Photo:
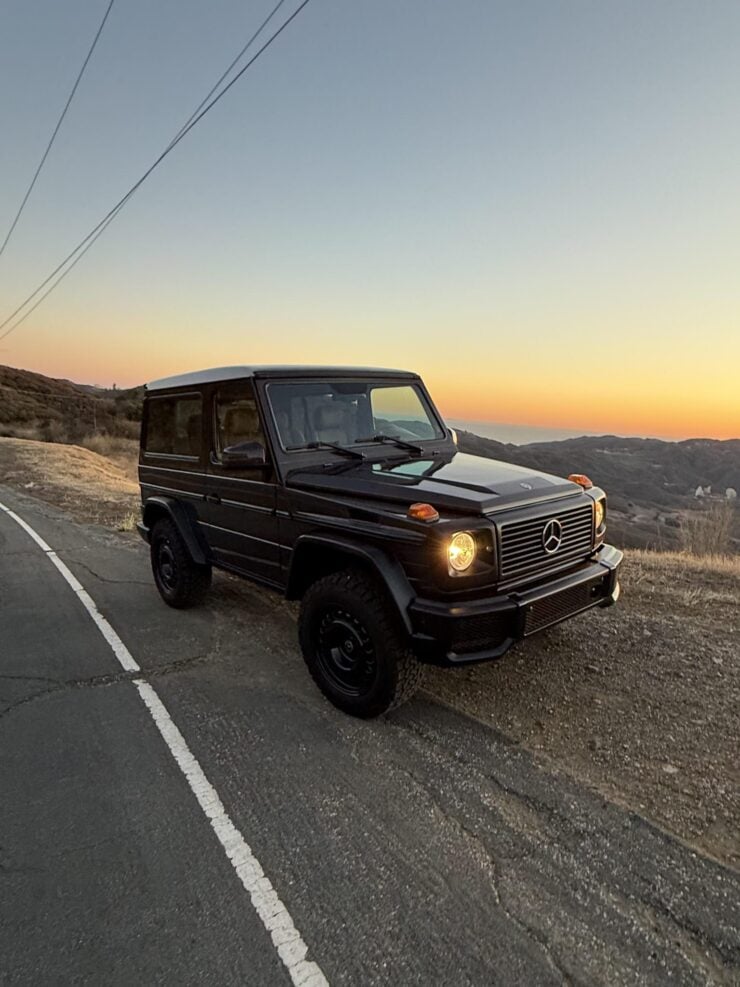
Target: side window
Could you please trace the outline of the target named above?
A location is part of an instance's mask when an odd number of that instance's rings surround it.
[[[246,446],[257,443],[266,449],[267,444],[260,420],[253,391],[249,385],[242,385],[237,393],[217,393],[215,405],[216,453],[219,458],[223,450],[237,446]]]
[[[145,452],[150,454],[199,458],[202,432],[202,398],[196,394],[179,397],[152,397],[148,399]]]

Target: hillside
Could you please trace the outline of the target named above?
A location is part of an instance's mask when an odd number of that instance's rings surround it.
[[[533,468],[558,475],[567,475],[574,472],[585,473],[608,492],[610,511],[610,537],[626,547],[680,548],[681,527],[687,517],[705,513],[708,508],[721,503],[728,487],[740,492],[740,439],[728,440],[694,439],[678,442],[610,436],[579,438],[517,446],[459,431],[459,446],[462,451]],[[699,486],[712,489],[708,497],[697,500],[694,493]],[[740,539],[740,510],[735,510],[734,539]]]
[[[686,495],[693,495],[698,485],[711,487],[717,493],[729,487],[740,489],[740,439],[727,440],[693,439],[679,442],[610,436],[584,437],[518,446],[499,442],[462,431],[458,433],[462,451],[527,465],[560,475],[576,471],[589,473],[597,483],[610,491],[612,497],[648,502],[666,508],[683,506]]]
[[[125,438],[137,438],[138,434],[143,388],[127,390],[99,389],[51,378],[28,371],[0,366],[0,436],[63,442],[79,442],[87,435],[98,432]]]

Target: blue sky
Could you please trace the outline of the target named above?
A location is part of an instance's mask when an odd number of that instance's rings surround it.
[[[740,139],[738,135],[740,3],[473,2],[313,0],[288,30],[167,160],[58,291],[0,346],[0,360],[59,376],[126,384],[193,367],[231,362],[352,362],[416,367],[427,375],[444,410],[461,417],[658,434],[740,434],[740,400],[729,393],[740,357],[740,181]],[[9,312],[112,205],[165,145],[272,5],[268,3],[116,0],[97,50],[23,218],[0,264],[0,305]],[[9,224],[105,8],[105,0],[9,0],[0,21],[0,173],[0,227]]]

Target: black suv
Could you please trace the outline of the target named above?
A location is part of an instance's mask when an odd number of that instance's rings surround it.
[[[343,711],[363,717],[375,716],[405,701],[419,684],[422,662],[454,666],[499,657],[517,640],[591,607],[611,605],[619,595],[618,571],[623,554],[605,543],[605,494],[580,475],[565,479],[458,452],[454,432],[445,425],[417,374],[376,368],[278,367],[227,367],[168,378],[149,384],[144,405],[139,473],[143,506],[141,534],[150,545],[154,579],[165,602],[176,608],[198,603],[210,586],[212,565],[247,576],[300,600],[299,640],[308,669],[322,692]]]

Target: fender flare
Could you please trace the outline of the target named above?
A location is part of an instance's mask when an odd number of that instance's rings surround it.
[[[162,516],[167,516],[175,525],[184,542],[193,562],[201,565],[210,563],[210,559],[207,544],[197,525],[197,515],[192,505],[184,504],[180,501],[172,498],[161,496],[148,497],[144,503],[142,513],[143,525],[147,533],[146,540],[150,541],[151,529],[156,520]]]
[[[302,556],[312,549],[337,552],[357,559],[373,570],[383,584],[397,611],[407,632],[413,633],[408,608],[415,595],[407,577],[399,561],[378,547],[355,542],[350,539],[328,534],[305,534],[298,537],[291,554],[285,593],[287,599],[298,599],[306,587],[301,577],[300,566]]]

